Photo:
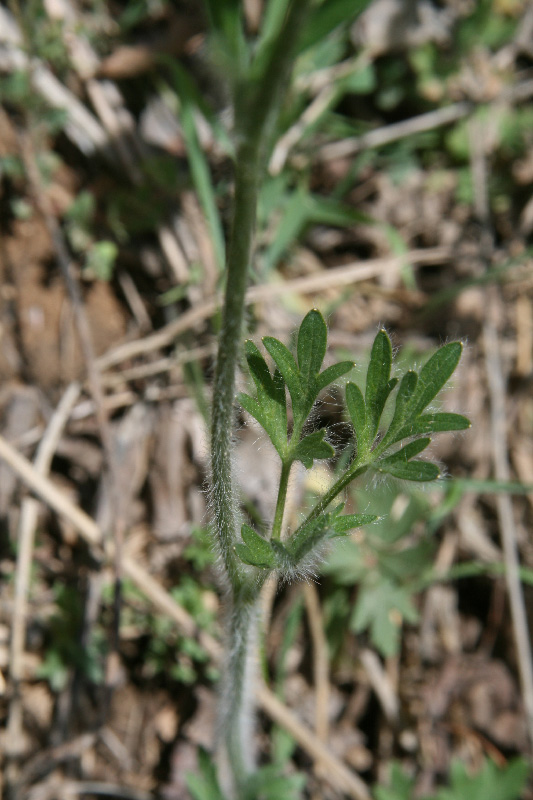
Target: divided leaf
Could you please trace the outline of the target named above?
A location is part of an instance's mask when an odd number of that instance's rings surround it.
[[[465,417],[454,413],[443,412],[438,413],[423,415],[403,426],[397,433],[392,443],[408,437],[431,433],[457,431],[468,429],[471,425],[470,421]]]
[[[365,402],[361,391],[357,385],[353,383],[348,383],[346,387],[346,398],[348,411],[350,416],[355,433],[358,451],[363,449],[365,441],[366,419],[366,411]]]
[[[307,469],[312,468],[314,459],[328,459],[335,455],[335,449],[327,442],[323,440],[327,429],[321,429],[311,433],[303,438],[292,451],[292,459],[301,461]]]
[[[418,416],[436,396],[450,378],[458,364],[462,353],[462,344],[458,342],[451,342],[438,350],[428,361],[420,371],[416,388],[409,404],[408,411],[409,418]]]
[[[257,400],[245,394],[239,395],[240,403],[266,430],[284,463],[289,459],[302,461],[306,467],[311,467],[314,459],[329,458],[335,454],[333,448],[323,440],[324,432],[311,434],[300,442],[296,442],[289,452],[287,442],[287,418],[285,388],[287,386],[291,398],[295,431],[300,433],[320,391],[353,368],[353,361],[338,362],[319,373],[327,348],[327,326],[320,312],[313,308],[305,317],[301,324],[298,335],[297,352],[298,363],[287,347],[274,337],[264,337],[263,344],[277,366],[273,376],[265,360],[254,343],[248,340],[245,345],[245,352],[249,368],[257,390]]]
[[[324,319],[318,310],[312,309],[305,317],[301,324],[298,335],[297,349],[298,363],[301,381],[304,386],[310,387],[319,373],[326,352],[327,342],[327,328]]]
[[[440,471],[437,465],[429,462],[415,460],[411,461],[412,458],[422,452],[431,442],[430,438],[424,437],[413,441],[391,455],[381,459],[377,462],[376,467],[379,471],[388,473],[399,479],[422,482],[435,480],[439,477]]]
[[[269,542],[247,525],[243,524],[241,530],[241,534],[244,544],[236,543],[235,548],[239,557],[244,563],[261,568],[274,568],[276,565],[276,557]]]
[[[281,373],[276,369],[273,377],[265,360],[258,349],[252,341],[248,340],[245,344],[245,353],[248,365],[257,390],[257,401],[245,394],[240,394],[239,399],[244,408],[260,423],[269,436],[281,457],[284,458],[287,445],[287,422],[285,388]]]
[[[377,521],[378,517],[376,515],[366,514],[350,514],[337,516],[333,522],[334,536],[342,536],[351,531],[352,530]]]
[[[300,400],[303,388],[300,378],[298,367],[294,358],[286,346],[274,337],[263,337],[263,343],[266,349],[276,364],[288,388],[294,408],[299,405]]]
[[[390,375],[392,363],[392,348],[390,340],[384,329],[378,332],[373,344],[369,366],[368,366],[365,396],[366,414],[366,441],[370,446],[377,432],[381,416],[387,399],[395,384],[390,382]]]
[[[327,368],[321,373],[318,376],[316,380],[316,386],[317,394],[328,386],[353,369],[355,363],[351,361],[342,361],[334,364]]]

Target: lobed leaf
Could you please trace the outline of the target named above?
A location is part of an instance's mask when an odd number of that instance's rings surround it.
[[[419,482],[426,482],[435,480],[440,477],[440,471],[437,465],[431,462],[416,460],[407,462],[399,462],[383,464],[383,462],[379,462],[378,467],[381,472],[387,473],[398,479]]]
[[[354,365],[354,362],[348,361],[343,361],[332,365],[319,374],[316,380],[316,388],[317,394],[328,386],[353,369]]]
[[[405,462],[409,460],[420,453],[430,444],[431,440],[428,436],[424,438],[418,439],[409,443],[394,453],[380,460],[379,465],[383,463],[392,463]]]
[[[378,520],[377,515],[361,514],[352,514],[346,515],[337,516],[333,522],[333,529],[336,536],[344,535],[352,530],[374,522]]]
[[[294,358],[286,346],[274,337],[263,337],[263,344],[275,362],[288,388],[294,408],[299,406],[302,394],[302,387],[298,367]]]
[[[314,459],[325,459],[330,458],[335,455],[335,450],[328,442],[324,441],[325,429],[320,429],[304,437],[295,447],[291,454],[293,460],[298,460],[302,462],[307,469],[312,468]]]
[[[368,367],[365,396],[366,414],[366,443],[371,445],[377,432],[381,416],[387,399],[394,385],[390,383],[390,374],[392,363],[392,346],[389,338],[385,330],[381,329],[375,338],[372,348],[370,362]]]
[[[447,432],[465,430],[471,427],[470,421],[465,417],[461,415],[452,413],[443,412],[419,416],[415,421],[403,426],[397,433],[392,443],[411,436],[417,436],[430,433]]]
[[[380,471],[390,474],[397,478],[405,480],[426,482],[437,479],[440,474],[438,466],[430,462],[420,461],[411,461],[412,458],[422,452],[430,443],[430,438],[424,437],[413,441],[391,455],[378,461],[375,467]]]
[[[346,387],[346,398],[348,411],[351,419],[355,434],[358,450],[364,448],[366,424],[366,408],[364,399],[361,391],[356,384],[349,382]]]
[[[319,372],[326,352],[327,342],[327,326],[321,314],[317,309],[312,309],[304,318],[299,328],[297,347],[298,364],[302,385],[311,388]]]
[[[276,557],[269,542],[262,537],[249,526],[243,523],[241,530],[241,534],[244,544],[238,543],[234,545],[239,558],[245,563],[260,568],[273,568],[276,564]]]
[[[451,342],[438,350],[428,361],[420,371],[417,384],[408,407],[408,417],[418,416],[436,396],[451,376],[458,364],[462,353],[462,344],[458,342]]]

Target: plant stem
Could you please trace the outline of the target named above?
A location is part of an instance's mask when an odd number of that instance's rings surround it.
[[[278,495],[274,518],[272,529],[272,539],[279,541],[281,538],[282,525],[287,493],[289,477],[292,464],[291,460],[286,462],[283,462],[280,477]]]
[[[354,480],[368,470],[370,464],[366,463],[362,464],[355,462],[340,479],[333,484],[330,488],[320,499],[313,508],[304,521],[293,534],[293,536],[297,534],[300,529],[319,516],[325,511],[330,504],[340,493],[347,486]]]
[[[268,129],[280,105],[280,96],[289,75],[296,43],[310,0],[291,0],[283,25],[260,71],[252,69],[236,82],[234,100],[237,149],[235,167],[235,190],[233,220],[227,257],[227,277],[213,393],[211,456],[214,518],[218,543],[229,584],[230,611],[226,649],[226,666],[222,681],[223,690],[220,709],[219,750],[222,758],[227,760],[230,773],[229,793],[238,800],[244,796],[246,779],[253,767],[253,759],[251,722],[254,689],[251,671],[255,658],[254,630],[257,626],[257,600],[262,580],[257,578],[257,571],[246,568],[237,557],[234,546],[238,538],[238,504],[232,472],[232,436],[234,421],[235,374],[240,350],[247,274],[252,254],[259,186],[265,170]],[[281,494],[278,526],[280,530],[287,486]]]

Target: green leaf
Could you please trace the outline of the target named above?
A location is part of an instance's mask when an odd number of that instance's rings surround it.
[[[264,337],[263,342],[264,346],[271,356],[279,369],[288,388],[294,408],[298,407],[300,403],[302,394],[302,387],[298,367],[294,358],[286,346],[274,337]]]
[[[333,457],[335,453],[334,448],[327,442],[323,440],[327,429],[321,429],[311,433],[305,437],[299,442],[291,453],[293,460],[298,460],[302,462],[307,469],[311,468],[315,459],[327,459]]]
[[[334,534],[333,522],[338,514],[342,511],[344,504],[339,504],[333,511],[324,513],[302,525],[286,542],[286,548],[296,566],[318,546],[324,541],[328,539],[331,534]]]
[[[462,800],[467,797],[471,800],[517,800],[521,796],[526,784],[529,772],[529,767],[525,759],[517,758],[500,768],[491,760],[487,760],[480,771],[472,775],[465,764],[458,760],[452,761],[451,772],[451,788],[440,789],[432,800]]]
[[[384,656],[392,656],[398,652],[401,626],[403,620],[413,623],[417,621],[418,614],[412,602],[411,593],[408,589],[394,584],[385,579],[371,586],[364,585],[360,588],[355,608],[351,620],[351,627],[357,634],[369,628],[372,642]]]
[[[226,799],[220,788],[217,777],[216,768],[206,751],[201,748],[198,752],[199,774],[190,773],[186,774],[185,779],[187,786],[193,800],[226,800]]]
[[[269,542],[264,539],[248,525],[243,524],[241,530],[241,534],[244,544],[238,543],[234,546],[239,557],[244,563],[261,568],[273,568],[276,564],[276,557]]]
[[[348,411],[351,419],[355,434],[358,452],[364,448],[365,442],[366,416],[366,408],[364,399],[360,389],[356,384],[349,382],[346,387],[346,398]]]
[[[203,208],[209,228],[218,266],[222,270],[225,259],[225,241],[209,164],[199,138],[194,111],[195,106],[194,97],[195,93],[189,77],[183,67],[174,59],[166,59],[167,65],[171,68],[181,103],[180,118],[193,182]],[[236,7],[234,13],[237,20],[240,11]]]
[[[285,388],[284,382],[281,374],[277,369],[272,376],[265,360],[256,346],[252,341],[248,340],[245,344],[245,353],[249,369],[257,389],[257,402],[245,395],[240,395],[241,404],[258,420],[268,434],[282,459],[285,457],[287,442],[287,422]]]
[[[344,361],[333,364],[317,376],[316,383],[317,394],[328,386],[336,381],[341,377],[352,370],[354,366],[354,362],[350,361]]]
[[[458,342],[451,342],[438,350],[428,361],[420,371],[416,388],[414,392],[408,407],[408,418],[418,416],[435,397],[451,376],[457,366],[462,353],[462,344]]]
[[[301,52],[322,40],[339,25],[351,23],[369,4],[371,0],[324,0],[320,6],[312,13],[304,30],[299,45]]]
[[[320,370],[326,352],[327,342],[327,326],[321,314],[317,309],[312,309],[304,318],[299,328],[297,347],[298,365],[302,383],[304,387],[314,388],[314,381]]]
[[[425,437],[409,443],[405,446],[394,453],[382,459],[378,462],[378,466],[380,466],[384,463],[390,464],[402,462],[402,463],[406,462],[423,451],[430,443],[432,439]]]
[[[399,479],[424,482],[435,480],[439,477],[440,473],[438,466],[430,462],[409,460],[420,453],[430,444],[431,440],[427,437],[424,437],[411,442],[396,452],[389,456],[380,460],[376,463],[376,467],[379,471],[388,473]]]
[[[412,800],[416,779],[409,776],[404,772],[402,767],[399,763],[393,762],[390,768],[389,786],[376,786],[373,793],[376,800]]]
[[[420,416],[413,422],[406,425],[399,430],[394,439],[394,442],[412,436],[418,436],[422,434],[464,430],[471,427],[470,421],[464,416],[458,414],[442,412]]]
[[[378,429],[380,419],[387,399],[394,385],[390,384],[390,374],[392,363],[392,346],[389,338],[385,330],[381,329],[375,338],[372,349],[367,375],[365,398],[366,412],[366,428],[365,435],[366,443],[370,446],[374,439]]]
[[[342,536],[352,530],[374,522],[379,519],[376,515],[362,514],[352,514],[348,515],[337,516],[333,522],[333,529],[336,536]]]
[[[437,480],[440,475],[440,471],[437,465],[431,462],[415,460],[405,463],[401,462],[383,465],[380,461],[378,467],[379,471],[387,473],[399,479],[420,482],[425,482]]]
[[[394,438],[404,423],[406,418],[409,403],[418,382],[418,375],[410,369],[402,378],[396,397],[394,414],[386,434],[381,443],[381,447],[385,447],[399,440],[398,438]]]

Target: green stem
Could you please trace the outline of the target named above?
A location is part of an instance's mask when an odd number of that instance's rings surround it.
[[[354,480],[360,476],[369,469],[370,464],[366,463],[362,464],[356,461],[339,480],[334,483],[330,488],[320,499],[313,508],[304,521],[294,533],[293,536],[297,534],[299,530],[311,521],[319,516],[327,509],[330,504],[343,490],[347,486]]]
[[[257,578],[257,571],[245,567],[238,558],[234,546],[238,539],[238,504],[232,472],[232,436],[234,425],[235,374],[239,356],[248,270],[252,255],[259,185],[264,174],[269,127],[280,105],[280,96],[288,80],[297,38],[311,0],[293,0],[288,6],[284,24],[259,75],[256,70],[242,76],[235,87],[235,127],[237,146],[235,169],[235,191],[232,228],[227,256],[227,277],[213,393],[211,457],[213,511],[218,544],[228,580],[229,598],[231,605],[226,646],[226,663],[222,681],[223,692],[220,709],[219,754],[230,770],[229,793],[237,800],[244,796],[246,779],[253,767],[251,719],[254,690],[251,672],[255,657],[254,630],[257,626],[257,600],[262,581]],[[277,515],[282,519],[284,498]]]
[[[280,476],[278,495],[272,530],[272,539],[279,541],[281,537],[283,518],[286,500],[290,472],[292,464],[291,460],[283,463]]]

